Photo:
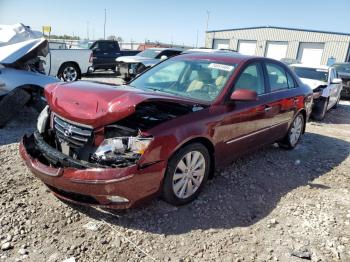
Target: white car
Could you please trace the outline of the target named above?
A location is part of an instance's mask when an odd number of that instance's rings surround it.
[[[342,80],[338,78],[337,73],[334,67],[324,66],[323,65],[317,66],[312,66],[301,64],[292,64],[290,66],[303,83],[306,84],[312,88],[314,93],[313,95],[314,103],[312,111],[312,117],[317,120],[322,120],[329,109],[337,107],[340,99],[340,95],[342,88]]]
[[[43,96],[43,89],[48,84],[60,81],[57,77],[47,76],[44,71],[43,62],[39,57],[46,56],[48,52],[47,41],[35,32],[20,24],[16,27],[6,26],[0,26],[0,128],[15,116],[24,105],[31,105],[40,110],[45,104]]]

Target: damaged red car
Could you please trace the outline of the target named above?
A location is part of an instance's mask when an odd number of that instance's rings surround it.
[[[142,74],[126,85],[117,86],[88,82],[63,83],[51,84],[44,89],[48,105],[38,117],[37,130],[34,134],[24,137],[20,145],[20,153],[30,170],[60,198],[77,203],[115,208],[129,208],[151,197],[159,195],[166,201],[177,206],[188,203],[196,198],[215,168],[232,162],[234,158],[263,145],[278,142],[289,148],[295,147],[305,129],[305,124],[310,114],[312,101],[312,90],[306,86],[283,64],[271,59],[245,56],[229,53],[184,54],[164,61]]]

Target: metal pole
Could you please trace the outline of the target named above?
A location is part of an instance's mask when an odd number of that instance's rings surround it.
[[[87,39],[89,39],[89,21],[87,21]]]
[[[206,31],[208,31],[209,20],[210,16],[210,11],[207,10],[207,14],[206,27]]]
[[[196,42],[196,48],[198,48],[198,38],[199,30],[197,29]]]
[[[104,9],[104,41],[106,39],[105,36],[106,20],[106,9]]]

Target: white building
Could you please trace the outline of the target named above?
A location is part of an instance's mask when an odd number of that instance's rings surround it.
[[[350,34],[344,33],[331,32],[311,30],[267,26],[265,27],[256,27],[206,31],[205,47],[210,48],[233,49],[243,54],[270,57],[278,60],[285,59],[297,60],[306,64],[325,64],[337,62],[350,62]]]

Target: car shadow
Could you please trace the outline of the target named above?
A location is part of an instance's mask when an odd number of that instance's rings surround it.
[[[244,227],[252,225],[265,217],[274,210],[281,198],[294,189],[303,186],[308,186],[308,190],[327,190],[330,186],[311,182],[316,178],[325,174],[338,165],[349,156],[350,144],[346,141],[313,133],[306,133],[301,143],[293,150],[284,150],[272,145],[238,159],[229,167],[217,171],[215,177],[209,181],[197,200],[187,205],[179,207],[172,206],[161,200],[154,200],[144,206],[125,211],[108,211],[72,205],[77,209],[92,218],[105,221],[111,224],[142,231],[168,235],[185,233],[194,230],[200,230],[226,228]]]
[[[25,106],[11,121],[7,123],[4,127],[0,128],[0,146],[9,144],[19,142],[24,135],[27,134],[33,133],[36,128],[36,124],[37,120],[39,114],[34,108]]]

